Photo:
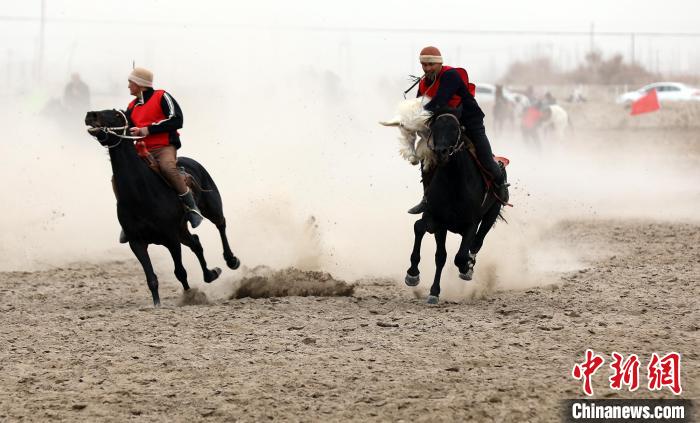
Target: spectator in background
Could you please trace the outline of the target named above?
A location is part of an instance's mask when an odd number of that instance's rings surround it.
[[[90,104],[90,92],[89,88],[81,78],[78,73],[73,73],[69,82],[66,86],[64,91],[63,102],[68,112],[73,113],[73,112],[78,113],[87,112]]]
[[[541,102],[541,108],[547,107],[548,106],[557,104],[556,100],[551,93],[551,92],[547,91],[545,95]]]

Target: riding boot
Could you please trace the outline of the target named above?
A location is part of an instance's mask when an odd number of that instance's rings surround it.
[[[124,244],[128,242],[128,239],[126,234],[124,230],[122,229],[121,229],[119,237],[119,242],[120,244]]]
[[[188,219],[192,227],[195,228],[200,225],[203,219],[200,210],[199,210],[190,189],[186,193],[178,195],[182,202]]]
[[[495,182],[494,190],[499,199],[504,203],[508,203],[509,197],[509,192],[508,187],[511,185],[507,181],[507,173],[504,166],[503,162],[498,161],[498,165],[500,169],[501,173],[501,178]]]
[[[424,195],[419,203],[413,207],[408,210],[409,215],[410,214],[421,214],[426,210],[427,204],[427,200],[425,195]]]
[[[422,182],[424,190],[424,194],[420,202],[415,206],[409,209],[408,212],[410,214],[421,214],[426,211],[427,205],[427,191],[429,187],[433,177],[435,173],[435,169],[424,171],[422,167],[424,165],[421,163]]]

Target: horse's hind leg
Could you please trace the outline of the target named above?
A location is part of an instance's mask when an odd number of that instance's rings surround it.
[[[458,252],[455,257],[454,262],[458,269],[460,278],[468,281],[472,279],[473,273],[473,267],[476,259],[469,252],[469,248],[472,244],[477,230],[478,224],[472,224],[462,236],[460,246]]]
[[[406,286],[417,286],[420,281],[420,273],[418,267],[420,260],[420,249],[422,240],[427,230],[426,225],[423,219],[419,219],[414,224],[414,233],[415,237],[413,250],[410,257],[411,265],[407,272],[405,279]]]
[[[430,294],[427,301],[430,304],[437,304],[440,291],[440,284],[441,274],[445,264],[447,256],[446,247],[446,236],[447,232],[446,229],[435,230],[436,250],[435,256],[436,270],[434,280],[430,290]]]
[[[178,280],[182,285],[184,290],[186,291],[190,289],[187,279],[187,273],[182,263],[182,253],[181,247],[179,242],[173,242],[172,244],[166,246],[168,249],[174,262],[175,268],[174,274]]]
[[[147,280],[147,284],[152,295],[154,306],[158,307],[160,304],[158,289],[158,280],[156,274],[154,273],[150,258],[147,251],[147,244],[139,241],[130,241],[129,243],[130,247],[142,266]]]
[[[469,249],[470,255],[476,255],[482,247],[486,235],[490,231],[499,215],[501,208],[501,203],[495,202],[482,218],[478,230],[471,243]]]
[[[191,234],[185,227],[181,232],[180,241],[194,252],[197,257],[203,272],[203,278],[205,282],[209,283],[217,279],[221,273],[221,269],[217,267],[208,270],[206,261],[204,257],[203,248],[197,235]],[[178,250],[180,249],[178,243]]]
[[[214,223],[218,230],[221,238],[223,249],[223,255],[228,267],[234,270],[240,266],[240,261],[233,253],[229,245],[226,233],[226,220],[223,214],[223,206],[219,193],[213,187],[212,192],[206,192],[202,194],[200,204],[203,215],[213,223]]]
[[[240,261],[233,253],[230,248],[226,233],[226,223],[225,218],[222,218],[220,223],[215,223],[220,235],[223,247],[223,255],[228,267],[234,270],[240,266]]]

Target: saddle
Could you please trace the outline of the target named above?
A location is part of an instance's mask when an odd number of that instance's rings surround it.
[[[156,160],[153,156],[147,149],[143,141],[137,141],[135,144],[136,150],[138,155],[150,169],[158,175],[169,187],[173,188],[164,176],[162,176],[160,169]],[[186,171],[184,167],[178,166],[179,173],[184,177],[187,187],[197,193],[203,191],[201,187],[194,177]]]
[[[496,198],[504,205],[512,207],[512,204],[508,203],[507,199],[502,199],[494,188],[494,178],[488,170],[487,171],[480,161],[476,153],[476,148],[472,142],[467,136],[463,136],[463,142],[468,151],[475,161],[486,186],[487,192],[492,192]],[[509,159],[499,156],[493,155],[494,160],[498,163],[504,173],[504,174],[509,163]]]

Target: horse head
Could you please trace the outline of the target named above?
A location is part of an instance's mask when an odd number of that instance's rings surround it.
[[[432,115],[428,122],[431,134],[428,145],[435,154],[439,164],[443,164],[447,162],[452,154],[460,148],[462,129],[459,119],[461,113],[461,109],[449,108],[445,108],[437,111]]]
[[[109,147],[114,146],[121,138],[125,136],[128,128],[128,121],[123,112],[115,109],[110,110],[94,111],[87,112],[85,119],[85,124],[90,127],[87,129],[88,133],[96,138],[102,146]],[[117,141],[114,140],[116,137]]]

